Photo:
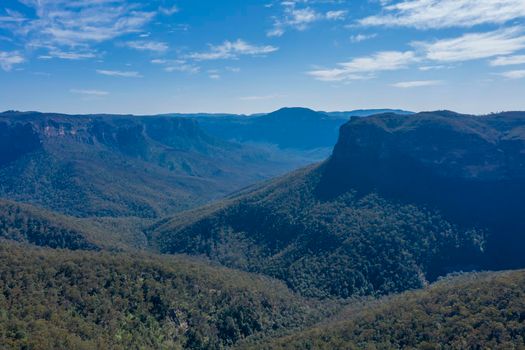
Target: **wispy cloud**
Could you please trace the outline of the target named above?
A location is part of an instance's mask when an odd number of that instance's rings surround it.
[[[102,75],[118,77],[133,78],[139,78],[143,77],[141,74],[135,71],[129,71],[109,70],[96,70],[97,73]]]
[[[523,27],[513,27],[484,33],[468,33],[456,38],[439,40],[432,42],[419,42],[413,43],[414,46],[421,49],[427,59],[445,62],[455,62],[487,58],[504,55],[508,55],[525,48],[525,38]]]
[[[513,71],[509,71],[501,73],[500,75],[508,79],[521,79],[525,78],[525,70],[511,70]]]
[[[49,59],[56,58],[68,60],[77,60],[88,59],[97,57],[96,53],[92,51],[65,51],[58,49],[50,49],[46,55],[39,56],[40,59]]]
[[[13,67],[13,66],[24,62],[25,60],[23,56],[17,51],[13,51],[9,52],[0,51],[0,66],[3,70],[8,71],[10,71]]]
[[[525,1],[521,0],[406,0],[395,3],[384,2],[384,13],[377,15],[364,18],[358,22],[363,25],[382,26],[402,26],[413,27],[421,29],[436,28],[461,27],[471,27],[477,25],[490,23],[499,24],[505,23],[512,20],[525,17]]]
[[[511,56],[506,56],[498,57],[490,62],[490,65],[495,66],[499,66],[516,65],[525,64],[525,55],[515,55]]]
[[[70,91],[71,93],[83,95],[88,96],[93,96],[100,97],[109,95],[109,92],[100,90],[80,89],[71,89]]]
[[[292,29],[301,31],[305,30],[313,23],[322,20],[328,20],[330,21],[343,20],[347,17],[347,10],[331,10],[324,13],[307,6],[299,8],[296,6],[299,4],[306,4],[313,3],[313,1],[282,1],[281,5],[283,8],[283,13],[279,16],[273,17],[273,25],[271,29],[267,31],[267,36],[272,37],[278,37],[283,35],[287,29]]]
[[[347,11],[345,10],[337,10],[333,11],[330,11],[326,12],[325,17],[328,20],[343,20],[345,19],[347,15]]]
[[[357,43],[372,39],[378,36],[374,33],[372,34],[358,34],[350,36],[350,41],[353,43]]]
[[[163,66],[166,72],[182,72],[194,74],[200,72],[200,67],[193,64],[189,63],[185,60],[177,59],[173,60],[161,59],[155,59],[150,61],[152,62],[150,63]]]
[[[374,73],[382,71],[391,71],[405,68],[411,63],[415,62],[417,59],[413,51],[400,52],[398,51],[382,51],[371,56],[355,58],[351,61],[340,63],[335,68],[327,69],[320,69],[309,71],[308,74],[316,79],[324,81],[334,81],[357,80],[370,78]]]
[[[223,44],[215,46],[210,44],[210,50],[206,52],[198,52],[189,54],[188,57],[198,61],[224,59],[234,59],[244,55],[253,56],[260,56],[275,52],[279,48],[268,45],[259,46],[250,44],[243,40],[239,39],[233,42],[229,41],[222,42]]]
[[[170,48],[169,47],[166,43],[162,42],[145,40],[138,40],[136,41],[129,41],[124,43],[124,45],[130,48],[142,51],[164,52],[168,50]]]
[[[442,81],[438,80],[420,80],[416,81],[410,81],[398,82],[391,85],[392,86],[398,88],[413,88],[420,87],[433,86],[442,84]]]
[[[3,29],[11,31],[15,39],[28,48],[68,52],[74,48],[77,52],[79,48],[90,51],[91,45],[107,41],[126,34],[140,32],[145,25],[150,22],[155,15],[154,11],[142,11],[137,3],[129,3],[124,0],[19,0],[26,6],[32,9],[33,15],[29,18],[20,18],[9,23],[2,22]],[[12,19],[17,17],[11,13],[8,17]],[[51,56],[62,56],[50,53]],[[62,57],[68,59],[77,59],[75,58]]]
[[[174,5],[170,7],[159,7],[159,12],[167,16],[170,16],[176,13],[180,12],[180,10],[178,6]]]

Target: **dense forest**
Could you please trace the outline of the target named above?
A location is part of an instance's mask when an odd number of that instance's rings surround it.
[[[186,257],[160,257],[136,253],[75,252],[64,250],[38,249],[1,240],[0,245],[0,342],[2,349],[175,349],[221,349],[247,337],[274,334],[313,322],[321,313],[318,306],[293,294],[281,283],[267,278],[212,266]]]
[[[228,266],[265,274],[284,280],[290,288],[307,296],[324,297],[344,297],[392,293],[423,286],[440,275],[449,271],[468,269],[471,261],[481,254],[485,232],[474,229],[462,229],[443,219],[438,212],[387,200],[373,193],[361,197],[350,191],[328,202],[316,199],[315,190],[324,169],[323,165],[299,171],[220,203],[178,215],[153,227],[150,236],[161,251],[167,253],[182,253],[206,256]]]
[[[457,277],[448,277],[423,290],[411,291],[395,296],[350,306],[332,321],[326,321],[317,326],[302,332],[277,340],[268,340],[251,347],[243,346],[242,348],[285,350],[322,349],[330,350],[369,349],[519,349],[525,348],[525,270],[511,272],[470,274]]]

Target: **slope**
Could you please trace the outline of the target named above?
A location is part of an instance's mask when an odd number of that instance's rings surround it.
[[[468,116],[445,111],[406,115],[386,114],[365,118],[353,119],[341,128],[339,140],[329,160],[244,192],[223,202],[158,222],[148,233],[153,244],[166,253],[180,252],[207,256],[228,266],[264,273],[284,280],[293,289],[309,296],[325,297],[391,293],[422,286],[451,271],[485,268],[499,269],[525,266],[521,248],[524,243],[522,214],[525,210],[523,199],[525,193],[523,132],[525,124],[523,113],[505,113],[487,116]]]
[[[319,349],[420,349],[519,349],[525,347],[525,270],[509,272],[469,274],[457,277],[448,277],[423,290],[407,292],[399,295],[364,304],[347,309],[333,321],[326,321],[309,330],[276,340],[266,340],[252,349]],[[244,346],[240,348],[253,348],[250,346]]]
[[[95,252],[40,249],[1,241],[0,248],[0,342],[2,349],[127,349],[131,348],[150,349],[220,349],[233,344],[244,338],[278,333],[286,329],[292,329],[315,321],[318,314],[315,307],[293,294],[280,283],[270,279],[212,266],[184,257],[157,257],[139,253],[114,254]]]
[[[273,155],[259,149],[219,140],[204,133],[193,119],[175,118],[92,115],[76,116],[53,114],[7,112],[0,114],[0,196],[14,200],[31,203],[70,215],[85,217],[92,216],[134,216],[150,218],[192,207],[220,197],[259,180],[273,176],[293,168],[295,164],[273,159]]]

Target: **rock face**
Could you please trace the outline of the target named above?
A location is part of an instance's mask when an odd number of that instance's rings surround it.
[[[99,115],[70,115],[28,112],[0,112],[0,196],[16,201],[27,202],[70,215],[79,216],[134,216],[151,218],[182,210],[220,197],[262,179],[280,174],[295,166],[275,157],[264,150],[221,140],[208,135],[199,126],[197,121],[189,118],[165,117],[146,117]]]
[[[492,252],[490,264],[502,265],[506,267],[523,266],[525,259],[519,251],[525,242],[525,166],[525,113],[505,113],[480,117],[463,115],[444,111],[403,116],[386,114],[364,119],[354,119],[341,128],[340,137],[316,191],[321,197],[331,198],[354,188],[360,193],[376,192],[385,197],[437,208],[451,220],[465,225],[487,228],[489,234],[488,249]]]

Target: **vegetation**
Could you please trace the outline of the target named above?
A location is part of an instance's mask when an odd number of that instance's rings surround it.
[[[483,240],[482,232],[461,229],[444,220],[438,213],[414,206],[388,201],[372,193],[365,196],[358,196],[352,191],[329,201],[320,201],[315,193],[324,165],[302,170],[209,207],[179,214],[170,220],[163,221],[154,226],[149,234],[162,252],[204,255],[227,266],[265,274],[284,280],[290,288],[306,296],[346,298],[357,295],[386,294],[424,286],[429,281],[450,270],[467,268],[465,261],[479,254]]]
[[[193,207],[224,195],[262,179],[280,174],[305,162],[304,158],[291,161],[282,159],[267,150],[220,140],[204,133],[195,121],[190,119],[163,117],[104,116],[92,115],[76,116],[51,114],[7,112],[0,115],[0,197],[33,204],[68,215],[80,217],[130,217],[153,218]]]
[[[280,283],[270,279],[216,267],[183,257],[157,257],[143,254],[91,252],[41,249],[0,241],[0,343],[3,349],[221,349],[247,337],[268,334],[277,334],[285,329],[292,329],[315,320],[316,311],[309,303],[293,294]]]
[[[90,250],[99,249],[96,245],[89,240],[89,235],[72,221],[63,216],[57,215],[28,205],[24,205],[4,200],[0,200],[0,236],[1,238],[30,243],[40,246],[47,246],[53,248],[61,248]]]
[[[525,347],[525,270],[511,272],[470,274],[458,277],[448,277],[423,290],[406,292],[400,295],[386,298],[347,309],[335,321],[325,322],[308,330],[281,339],[264,341],[252,348],[269,350],[316,349],[320,350],[355,349],[521,349]]]

